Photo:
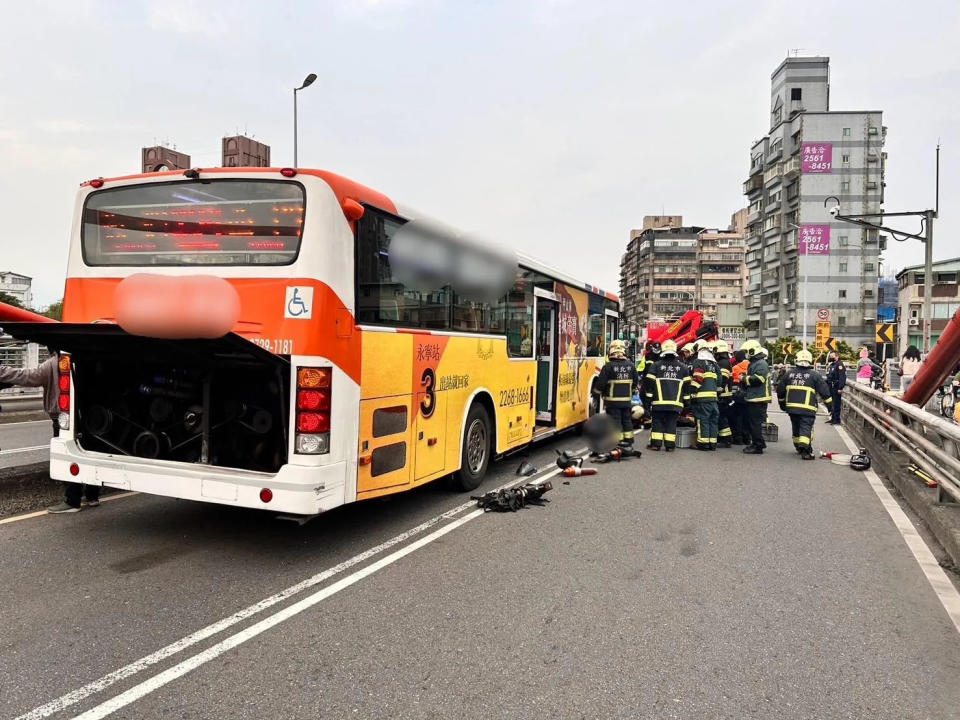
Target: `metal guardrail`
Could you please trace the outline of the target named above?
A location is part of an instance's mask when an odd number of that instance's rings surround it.
[[[848,382],[843,394],[844,422],[859,422],[864,431],[873,431],[875,439],[892,450],[900,450],[938,483],[938,501],[943,502],[960,502],[960,425],[863,385]]]

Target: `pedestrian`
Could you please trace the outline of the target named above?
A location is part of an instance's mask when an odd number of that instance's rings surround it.
[[[733,434],[730,421],[731,409],[733,400],[732,377],[732,367],[730,359],[730,348],[726,341],[718,340],[715,345],[715,356],[721,375],[719,383],[718,400],[719,419],[718,442],[719,447],[727,448],[731,447]]]
[[[813,460],[813,431],[818,405],[818,396],[823,399],[829,409],[832,403],[830,390],[820,374],[812,367],[813,359],[811,352],[805,349],[797,353],[794,367],[786,371],[777,385],[777,395],[780,408],[789,414],[791,422],[794,447],[803,460]]]
[[[873,376],[882,373],[882,369],[878,364],[873,361],[873,353],[866,348],[861,348],[857,368],[857,383],[870,386]]]
[[[910,345],[904,353],[899,364],[897,373],[901,378],[901,391],[906,392],[920,368],[921,362],[919,349],[914,345]]]
[[[841,424],[842,393],[847,381],[845,365],[836,352],[831,352],[829,356],[830,364],[827,372],[826,381],[831,394],[831,419],[826,423],[837,425]]]
[[[746,424],[746,406],[740,381],[750,365],[744,350],[738,349],[733,354],[733,365],[731,371],[732,397],[729,413],[729,419],[731,431],[731,445],[749,445],[751,441]]]
[[[767,360],[768,350],[756,340],[748,340],[742,345],[749,363],[747,371],[741,378],[740,384],[743,389],[746,423],[750,436],[750,444],[742,450],[747,454],[762,454],[766,446],[762,433],[762,426],[766,418],[768,405],[771,401],[770,382],[769,376],[770,370]]]
[[[634,436],[632,413],[632,400],[634,392],[638,390],[638,378],[635,366],[625,357],[625,343],[621,340],[615,340],[610,343],[608,351],[609,361],[603,366],[594,386],[594,392],[603,398],[605,410],[620,430],[619,437],[619,444],[622,449],[633,450]]]
[[[679,416],[683,408],[683,396],[685,383],[689,376],[689,367],[677,357],[677,347],[674,341],[668,340],[662,343],[660,359],[648,368],[644,381],[645,392],[652,415],[652,425],[648,448],[657,451],[663,446],[667,452],[672,452],[676,446],[676,429]]]
[[[59,416],[61,411],[59,405],[59,364],[62,358],[55,352],[51,350],[51,356],[36,368],[24,369],[0,365],[0,382],[14,386],[42,388],[44,409],[51,418],[54,438],[59,436],[60,428]],[[100,503],[99,496],[100,486],[65,483],[65,501],[47,509],[48,513],[54,514],[79,512],[82,506],[97,507]],[[63,357],[64,363],[69,363],[69,358]]]
[[[721,373],[713,354],[704,340],[698,340],[694,345],[695,358],[690,365],[690,377],[688,381],[691,410],[696,420],[696,450],[713,451],[717,449],[719,426],[718,391]]]

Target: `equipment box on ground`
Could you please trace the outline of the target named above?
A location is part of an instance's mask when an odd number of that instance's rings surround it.
[[[760,431],[765,442],[777,442],[778,438],[778,426],[773,423],[763,423]]]
[[[694,434],[695,432],[693,428],[685,427],[681,427],[676,429],[676,447],[681,448],[690,448],[694,443]]]

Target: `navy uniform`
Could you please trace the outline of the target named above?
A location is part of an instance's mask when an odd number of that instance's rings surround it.
[[[610,359],[603,367],[594,385],[594,392],[599,394],[603,399],[606,412],[620,429],[619,442],[621,447],[632,448],[634,441],[632,414],[632,400],[634,389],[638,384],[638,376],[634,364],[625,358],[625,344],[618,339],[610,343],[609,353]]]
[[[768,406],[772,399],[770,389],[770,368],[766,358],[767,350],[755,340],[748,340],[743,345],[749,364],[746,372],[741,378],[745,408],[745,417],[752,443],[742,450],[747,454],[762,454],[766,446],[762,433],[762,425],[766,418]]]
[[[833,424],[841,424],[842,391],[846,383],[846,365],[835,355],[834,359],[827,372],[826,381],[831,393],[831,420],[827,422]]]
[[[685,384],[689,377],[689,367],[677,358],[676,344],[671,341],[667,341],[662,344],[661,359],[651,366],[644,379],[645,392],[652,415],[652,426],[648,448],[658,451],[662,444],[668,452],[676,448],[676,432],[677,422],[684,405],[683,399]]]
[[[688,393],[692,412],[696,421],[697,436],[696,445],[697,450],[716,450],[719,428],[718,392],[721,373],[717,364],[704,342],[698,341],[695,346],[698,355],[690,364],[690,377],[688,381]]]
[[[827,408],[831,407],[832,401],[829,387],[820,374],[812,368],[812,356],[809,351],[803,350],[797,353],[796,366],[786,371],[780,379],[777,386],[777,394],[780,407],[789,414],[792,427],[793,443],[797,452],[805,459],[813,459],[813,429],[818,406],[818,396],[823,399]]]
[[[720,447],[730,447],[733,437],[730,419],[732,412],[733,395],[732,376],[732,365],[730,360],[728,343],[721,340],[716,343],[715,357],[720,371],[720,385],[718,393],[719,426],[718,435],[718,443]]]

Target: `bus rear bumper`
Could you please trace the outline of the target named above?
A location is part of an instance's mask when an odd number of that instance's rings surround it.
[[[126,456],[84,452],[73,439],[54,438],[51,442],[50,476],[59,481],[81,483],[171,497],[301,515],[313,515],[344,505],[346,463],[310,467],[286,464],[275,474],[206,466],[177,462],[159,462]],[[261,499],[261,492],[268,488],[273,495],[267,503]],[[70,468],[75,464],[78,469],[77,475],[71,475]]]

